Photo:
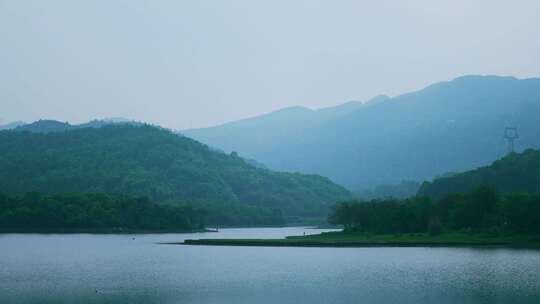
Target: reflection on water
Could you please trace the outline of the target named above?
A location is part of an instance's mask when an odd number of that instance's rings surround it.
[[[0,303],[363,303],[540,303],[540,251],[529,250],[445,248],[298,248],[264,247],[228,247],[157,245],[157,242],[180,241],[187,238],[272,238],[321,232],[317,230],[298,228],[251,228],[247,229],[224,229],[217,233],[193,234],[113,235],[0,235]]]

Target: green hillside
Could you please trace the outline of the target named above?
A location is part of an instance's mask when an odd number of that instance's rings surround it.
[[[44,194],[51,194],[67,192],[88,193],[113,193],[147,197],[151,200],[160,203],[178,205],[187,204],[206,207],[210,211],[209,218],[218,222],[223,221],[235,224],[257,224],[253,219],[265,214],[275,215],[281,212],[287,216],[323,216],[335,201],[351,198],[351,194],[325,177],[292,173],[274,172],[267,169],[254,167],[234,153],[226,154],[215,151],[196,141],[153,126],[143,125],[106,125],[100,128],[81,128],[65,132],[39,133],[8,131],[0,131],[0,191],[10,195],[34,191]]]
[[[501,159],[494,162],[490,165],[448,177],[438,178],[431,182],[425,182],[419,190],[418,195],[428,196],[436,198],[440,198],[452,193],[468,192],[480,186],[489,186],[495,188],[498,192],[505,193],[521,192],[528,193],[540,193],[540,150],[527,149],[522,153],[513,153]]]

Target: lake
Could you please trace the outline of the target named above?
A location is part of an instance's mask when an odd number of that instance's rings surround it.
[[[459,248],[318,248],[248,247],[161,245],[155,243],[181,241],[188,238],[278,238],[286,236],[319,233],[324,230],[294,228],[263,228],[223,229],[216,233],[124,235],[76,234],[0,234],[0,303],[272,303],[514,303],[540,303],[540,250]]]

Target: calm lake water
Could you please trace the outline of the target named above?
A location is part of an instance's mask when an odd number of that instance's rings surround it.
[[[272,238],[322,232],[318,230],[299,228],[251,228],[247,229],[224,229],[217,233],[126,235],[101,235],[83,234],[61,235],[13,234],[0,235],[0,303],[271,303],[531,303],[540,303],[540,251],[500,249],[434,248],[293,248],[259,247],[228,247],[159,245],[155,242],[181,241],[187,238]]]

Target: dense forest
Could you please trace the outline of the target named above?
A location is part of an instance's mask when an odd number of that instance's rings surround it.
[[[0,194],[0,231],[45,231],[49,230],[60,231],[70,231],[74,230],[89,231],[113,231],[117,232],[174,230],[179,231],[187,231],[203,229],[205,224],[204,219],[207,212],[202,208],[194,208],[190,206],[175,206],[159,205],[151,202],[146,198],[121,195],[99,194],[87,194],[73,193],[42,196],[34,191],[20,196],[9,196]]]
[[[468,192],[480,186],[488,186],[493,187],[502,193],[524,192],[527,193],[540,193],[540,150],[527,149],[522,153],[512,153],[503,158],[492,163],[491,165],[462,173],[436,179],[432,182],[427,182],[422,185],[418,192],[419,196],[428,196],[434,198],[441,198],[449,194],[454,193]]]
[[[431,182],[425,182],[416,195],[406,199],[380,199],[342,202],[334,206],[328,219],[331,224],[343,224],[347,230],[367,232],[380,234],[391,233],[409,233],[426,232],[437,233],[443,230],[460,231],[486,231],[510,233],[527,233],[540,234],[540,151],[529,149],[521,153],[512,153],[488,166],[465,172],[438,178]]]
[[[498,233],[540,234],[540,195],[523,193],[498,195],[493,188],[485,187],[480,187],[470,192],[450,195],[440,199],[434,200],[427,197],[414,197],[402,200],[392,199],[365,201],[352,201],[339,203],[334,206],[328,218],[330,223],[344,225],[346,230],[381,234],[394,233],[412,233],[429,232],[433,234],[437,234],[444,230],[459,231],[486,231]]]
[[[351,193],[322,176],[277,172],[253,166],[235,153],[226,154],[212,149],[196,141],[160,128],[146,125],[106,125],[100,128],[78,128],[70,131],[42,133],[0,131],[0,191],[9,195],[18,195],[33,191],[48,195],[68,192],[126,194],[143,197],[159,204],[200,206],[208,210],[208,222],[217,224],[253,225],[282,223],[281,213],[285,216],[324,216],[335,201],[352,199]]]

